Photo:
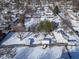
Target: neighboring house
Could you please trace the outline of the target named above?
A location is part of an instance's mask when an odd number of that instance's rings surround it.
[[[79,21],[71,20],[72,25],[74,30],[79,32]]]
[[[67,43],[69,42],[65,39],[64,38],[61,33],[55,31],[53,32],[56,39],[56,42],[59,43]]]
[[[9,23],[7,23],[2,20],[0,20],[0,30],[9,30]]]
[[[18,23],[16,26],[12,27],[11,31],[16,32],[24,32],[25,30],[25,29],[22,23]]]
[[[68,44],[72,45],[77,44],[77,41],[75,37],[67,33],[63,30],[58,31],[62,34],[62,35],[68,42]]]

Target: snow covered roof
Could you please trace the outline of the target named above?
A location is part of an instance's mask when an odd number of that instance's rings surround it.
[[[29,27],[33,25],[38,23],[38,20],[37,20],[33,18],[31,18],[30,21],[27,22],[27,21],[23,24],[27,27]],[[36,21],[35,22],[35,20],[36,20]]]
[[[41,43],[44,44],[50,44],[49,40],[42,40]]]
[[[66,39],[65,40],[61,33],[57,32],[53,31],[55,32],[53,32],[56,39],[57,43],[68,43]]]
[[[48,38],[53,39],[53,36],[52,36],[48,34],[48,36],[47,34],[45,38]]]
[[[74,26],[79,27],[79,21],[73,20],[71,20],[72,26]]]
[[[61,22],[60,19],[61,18],[57,18],[53,20],[54,22],[59,23]]]
[[[76,41],[76,38],[74,36],[70,36],[69,39],[69,41]]]
[[[79,32],[79,27],[73,27],[74,30]]]

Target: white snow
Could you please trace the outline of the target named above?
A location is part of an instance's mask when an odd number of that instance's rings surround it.
[[[58,46],[48,47],[44,49],[42,49],[42,46],[37,46],[39,47],[16,47],[16,54],[13,59],[60,59],[61,56],[64,51],[65,47],[63,46]],[[24,33],[20,35],[23,35],[23,39],[22,41],[19,37],[19,33],[17,32],[16,32],[12,34],[8,34],[5,39],[5,41],[1,44],[4,45],[19,44],[29,44],[30,46],[30,40],[28,39],[33,38],[34,39],[34,43],[32,44],[41,44],[39,43],[45,44],[49,44],[50,43],[49,40],[42,40],[45,38],[50,38],[53,40],[51,41],[56,41],[56,43],[62,43],[75,44],[76,42],[75,43],[71,42],[67,42],[69,41],[63,37],[61,33],[54,31],[53,34],[54,32],[54,36],[53,36],[49,34],[46,36],[44,36],[44,33],[36,33],[26,32],[22,32]],[[39,11],[35,12],[39,15],[36,16],[40,16],[41,15],[40,21],[41,20],[45,20],[54,21],[58,23],[59,23],[61,22],[60,17],[57,16],[56,15],[56,19],[54,16],[51,10],[50,11],[48,7],[44,7],[44,11],[37,10]],[[39,19],[35,18],[30,18],[29,21],[25,21],[25,24],[23,24],[27,27],[31,27],[30,26],[38,23],[39,21],[40,23]],[[79,29],[79,23],[75,21],[71,21],[73,26],[78,27]],[[69,35],[69,40],[78,40],[73,36]],[[71,51],[78,49],[79,51],[79,46],[78,48],[74,47],[73,48],[69,47],[67,48],[71,49]],[[16,10],[12,10],[10,11],[16,14],[18,13],[18,11]],[[63,11],[61,14],[60,12],[60,16],[62,16],[64,18],[65,17],[64,13],[65,14]],[[69,12],[70,18],[71,16],[74,20],[76,18],[71,14]],[[3,58],[6,59],[10,59],[8,58],[4,55],[4,56],[3,55],[0,59],[2,59],[2,57],[5,57]],[[15,21],[17,18],[17,16],[16,18],[13,14],[12,16],[14,19]],[[24,12],[22,10],[20,11],[19,12],[21,14]],[[32,17],[30,15],[26,15],[26,17]],[[7,11],[3,10],[6,11],[3,13],[6,13],[8,11],[6,10]],[[52,18],[46,18],[48,17],[54,17]],[[1,18],[3,19],[2,15]],[[35,37],[36,34],[37,37]],[[78,30],[77,27],[76,29]]]
[[[16,47],[16,54],[14,58],[12,59],[44,59],[48,58],[46,59],[50,58],[50,59],[54,58],[55,59],[60,58],[60,56],[61,56],[63,51],[61,51],[65,48],[63,47],[61,47],[55,46],[51,48],[46,47],[48,48],[44,49],[42,49],[42,46],[37,46],[39,47],[32,47],[34,48],[30,47],[18,47],[20,48]],[[42,33],[36,34],[39,36],[37,38],[33,36],[37,35],[35,34],[34,34],[27,32],[28,33],[24,33],[24,37],[27,37],[25,39],[21,40],[17,37],[18,35],[18,33],[14,33],[10,38],[3,43],[3,45],[17,44],[28,44],[29,42],[28,38],[29,39],[30,38],[34,38],[34,39],[36,43],[35,44],[39,41],[39,43],[41,39],[45,38],[46,37],[42,34],[44,33]],[[48,44],[49,44],[49,41],[42,41],[44,45],[45,43]],[[48,35],[47,34],[46,38],[52,38],[52,36]],[[28,35],[29,35],[29,36],[28,37]]]
[[[41,43],[44,44],[50,44],[49,41],[50,40],[42,40]]]
[[[73,20],[71,20],[72,26],[77,27],[79,27],[79,21]]]
[[[57,23],[61,23],[59,16],[57,19],[56,17],[53,21]]]
[[[68,43],[66,39],[63,38],[62,34],[54,31],[55,32],[53,32],[56,39],[57,43]]]
[[[10,38],[9,35],[7,37],[9,37],[8,40],[5,41],[5,42],[4,41],[2,45],[10,45],[10,44],[24,44],[25,43],[25,40],[20,40],[20,38],[18,38],[18,33],[14,33]],[[6,38],[5,38],[6,39]]]
[[[61,54],[62,56],[62,49],[63,51],[64,47],[59,47],[55,46],[57,47],[43,49],[41,47],[29,48],[25,48],[20,50],[20,53],[18,50],[18,54],[13,58],[16,59],[46,59],[50,58],[50,59],[54,58],[55,59],[60,58]]]
[[[68,15],[73,19],[76,20],[77,18],[69,12],[68,11]]]

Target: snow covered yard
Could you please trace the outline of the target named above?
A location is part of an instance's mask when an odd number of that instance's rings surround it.
[[[28,38],[29,36],[33,37],[31,35],[33,34],[28,32],[26,33],[27,32],[22,32],[18,33],[20,32],[17,32],[7,35],[7,37],[5,37],[5,42],[2,43],[2,45],[6,45],[15,44],[26,44],[25,38]],[[10,36],[11,35],[13,36]],[[9,40],[6,40],[7,39]]]
[[[49,44],[49,41],[47,41],[43,42],[44,38],[48,38],[52,39],[53,42],[51,43],[69,43],[67,39],[64,38],[60,32],[55,31],[51,32],[55,35],[54,36],[49,34],[45,35],[47,36],[43,35],[46,34],[44,32],[40,33],[42,32],[37,33],[27,32],[18,32],[12,33],[12,32],[5,37],[5,41],[1,44],[4,45],[20,44],[28,44],[26,45],[34,44],[38,44],[42,43],[42,44],[46,43]],[[51,58],[56,59],[60,58],[61,59],[62,54],[66,53],[68,52],[64,50],[66,50],[64,46],[55,46],[51,47],[47,46],[44,50],[42,47],[44,46],[29,47],[24,47],[20,46],[22,47],[14,47],[16,52],[17,53],[12,53],[16,55],[15,56],[11,58],[14,59],[33,59],[31,58],[36,59],[53,59]],[[77,49],[79,49],[79,48],[74,47],[70,47],[70,45],[68,48],[70,52],[75,51]],[[5,58],[9,59],[10,58],[5,56],[7,55],[3,55],[1,58],[1,59],[5,57]],[[67,34],[69,33],[64,33]],[[72,36],[71,39],[72,41]],[[70,44],[72,44],[71,42]]]
[[[33,59],[31,58],[36,59],[52,59],[52,58],[56,59],[60,58],[61,54],[62,55],[64,47],[62,45],[61,47],[57,46],[52,47],[48,47],[45,49],[41,48],[44,46],[39,46],[37,47],[15,47],[16,53],[14,57],[11,59]],[[42,39],[46,37],[43,35],[45,33],[37,33],[35,34],[27,32],[26,34],[25,32],[23,33],[18,34],[20,33],[16,32],[15,32],[8,40],[4,41],[2,45],[6,45],[17,44],[29,44],[29,40],[27,39],[32,38],[34,38],[36,43],[33,44],[37,44],[41,41],[39,40],[44,40]],[[23,39],[24,38],[22,41],[19,37],[20,34],[23,35]],[[47,35],[46,38],[50,38],[48,37],[53,38],[49,35]],[[5,58],[3,57],[7,58],[9,58],[5,56],[0,58]],[[35,37],[37,34],[37,38]],[[7,37],[8,37],[8,36],[7,35]],[[54,38],[54,40],[55,40],[55,39]]]
[[[17,32],[8,34],[5,38],[4,43],[3,41],[2,45],[16,45],[17,43],[17,46],[10,48],[0,49],[1,53],[0,51],[0,54],[4,54],[0,56],[0,59],[62,59],[60,58],[65,59],[65,58],[67,59],[69,58],[68,54],[69,55],[73,56],[71,57],[75,59],[77,57],[79,59],[78,55],[76,54],[79,54],[79,53],[75,53],[78,52],[79,52],[79,47],[77,46],[66,46],[69,48],[67,48],[64,46],[49,46],[50,43],[58,43],[62,44],[61,43],[65,44],[65,43],[73,45],[77,43],[79,43],[79,42],[75,42],[74,44],[74,41],[79,41],[79,40],[76,40],[78,39],[74,37],[76,36],[67,35],[69,34],[64,32],[66,31],[64,29],[62,33],[56,31],[51,33],[53,33],[53,35],[52,35],[44,33],[39,33],[25,32]],[[39,18],[31,18],[31,15],[26,17],[25,22],[24,24],[26,28],[28,28],[32,26],[36,25],[41,21],[48,20],[52,22],[52,21],[60,25],[58,28],[60,28],[62,26],[61,23],[62,21],[60,17],[58,16],[54,16],[52,10],[49,10],[51,9],[47,6],[49,5],[46,6],[38,7],[36,11],[36,13],[35,11],[32,17],[41,17]],[[65,16],[65,12],[61,12],[59,15],[66,19],[66,17],[71,20],[70,17],[72,18],[75,19],[73,16],[74,15],[69,14],[70,16],[71,17],[67,16]],[[21,14],[24,12],[21,10],[16,10],[12,11],[16,14],[18,13]],[[79,27],[78,26],[79,23],[77,23],[74,21],[72,21],[72,25],[75,26]],[[29,45],[29,47],[27,46],[22,46],[16,47],[19,45],[22,44]],[[16,19],[19,19],[15,17],[17,16],[12,15],[12,16],[15,22]],[[32,46],[35,44],[42,44],[37,46]],[[46,48],[42,48],[45,47],[42,45],[46,45]],[[44,9],[41,11],[42,7]],[[75,27],[77,30],[79,29]],[[47,35],[45,36],[44,34],[45,34]],[[65,36],[66,38],[63,37]]]

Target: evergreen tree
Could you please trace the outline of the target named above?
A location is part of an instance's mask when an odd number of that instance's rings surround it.
[[[53,11],[54,15],[56,15],[60,12],[58,6],[55,6],[55,7]]]
[[[47,21],[41,21],[39,24],[37,30],[38,28],[38,31],[50,32],[54,30],[55,26],[52,22],[45,20]]]
[[[45,21],[45,31],[48,32],[52,31],[53,26],[51,22],[49,21]]]

